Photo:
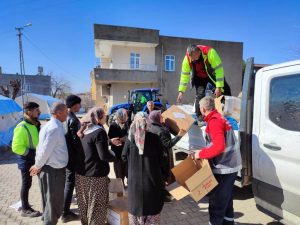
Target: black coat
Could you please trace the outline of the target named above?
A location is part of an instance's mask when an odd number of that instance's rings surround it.
[[[149,128],[149,132],[153,133],[158,135],[163,145],[164,159],[163,165],[162,170],[163,168],[163,174],[164,180],[167,180],[170,175],[170,157],[172,157],[171,152],[172,154],[171,148],[179,141],[181,137],[179,136],[175,136],[172,140],[170,132],[167,127],[164,127],[163,125],[155,123],[152,123]]]
[[[161,139],[163,145],[166,150],[167,151],[174,146],[179,141],[181,137],[179,136],[175,136],[172,140],[170,132],[167,127],[164,126],[160,124],[154,123],[153,122],[150,126],[149,131],[150,132],[157,134],[160,138],[160,141]]]
[[[115,159],[109,150],[108,145],[108,138],[105,130],[102,125],[101,128],[94,131],[88,134],[85,134],[81,139],[82,148],[78,148],[76,167],[76,172],[82,176],[95,177],[104,177],[108,175],[110,171],[109,163]]]
[[[109,126],[108,136],[110,139],[118,137],[119,138],[123,138],[123,137],[128,135],[128,127],[126,123],[122,129],[116,122],[114,122]],[[116,159],[121,159],[122,149],[123,151],[124,144],[123,144],[120,146],[111,145],[111,150],[115,153]]]
[[[76,155],[80,147],[81,150],[81,143],[80,139],[77,135],[78,130],[79,130],[81,125],[79,120],[73,112],[69,112],[68,115],[66,123],[67,129],[67,133],[65,134],[66,142],[68,150],[69,159],[68,163],[67,168],[72,171],[75,170],[76,160],[77,156]]]
[[[139,151],[134,141],[134,137],[130,136],[132,141],[127,140],[122,153],[123,160],[128,161],[128,209],[129,213],[135,216],[146,216],[159,214],[163,208],[164,200],[164,185],[162,173],[163,157],[163,147],[159,137],[155,134],[147,132],[145,138],[144,152],[143,155],[139,155]]]

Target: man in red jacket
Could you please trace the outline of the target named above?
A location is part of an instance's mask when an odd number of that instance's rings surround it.
[[[207,122],[206,133],[206,137],[207,147],[200,149],[202,150],[195,151],[195,159],[208,159],[213,172],[218,184],[209,195],[209,207],[210,225],[234,225],[233,194],[233,186],[237,173],[241,168],[241,158],[239,146],[233,130],[227,121],[215,108],[214,98],[209,96],[200,99],[200,111],[204,117],[204,121]]]

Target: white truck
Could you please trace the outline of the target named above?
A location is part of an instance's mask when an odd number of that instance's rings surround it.
[[[281,219],[286,224],[300,225],[300,60],[270,66],[260,69],[257,73],[254,70],[254,59],[251,58],[247,60],[243,83],[239,131],[235,132],[240,143],[240,147],[243,167],[239,174],[239,181],[241,186],[246,186],[252,184],[252,189],[258,209],[269,211]],[[190,138],[183,138],[177,145],[179,151],[187,152],[196,146],[189,146],[189,149],[182,149],[187,146],[184,142],[198,139],[197,145],[203,145],[204,139],[194,136],[197,132],[197,128],[193,127],[189,132]]]

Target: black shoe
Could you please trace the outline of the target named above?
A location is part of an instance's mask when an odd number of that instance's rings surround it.
[[[62,215],[62,219],[61,217],[63,223],[66,223],[71,221],[75,221],[80,219],[80,216],[72,212],[68,212],[68,213]]]
[[[173,197],[171,196],[166,195],[164,198],[164,202],[166,202],[167,203],[172,201],[173,199]]]
[[[164,202],[170,202],[174,199],[172,195],[165,189],[164,190]]]
[[[22,211],[21,216],[24,217],[29,217],[34,218],[32,217],[37,217],[41,216],[41,213],[38,211],[33,210],[35,209],[29,208],[27,209],[22,209]]]

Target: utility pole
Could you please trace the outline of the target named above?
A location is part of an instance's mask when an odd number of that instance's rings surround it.
[[[22,41],[22,34],[23,36],[22,30],[26,27],[33,26],[31,25],[33,24],[29,23],[24,26],[14,28],[16,29],[18,33],[17,34],[19,41],[19,50],[20,68],[20,75],[22,76],[23,74],[23,79],[21,78],[21,93],[22,99],[23,111],[23,115],[24,113],[24,95],[26,92],[25,88],[26,88],[25,68],[23,52]]]

